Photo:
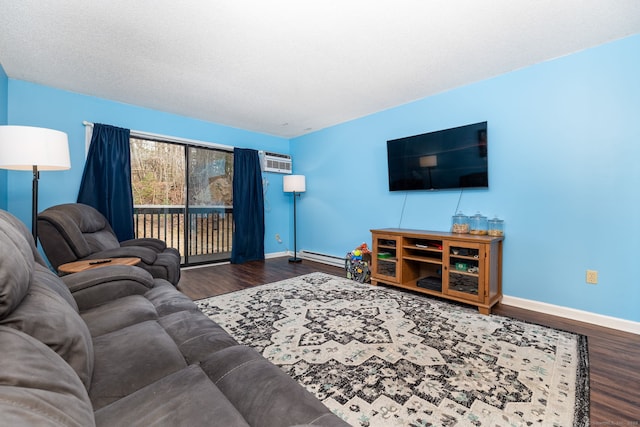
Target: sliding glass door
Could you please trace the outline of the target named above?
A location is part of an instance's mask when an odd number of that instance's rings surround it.
[[[233,154],[227,151],[131,137],[132,182],[134,201],[134,220],[136,237],[153,237],[162,239],[170,246],[180,250],[183,266],[230,259],[233,231],[232,192]]]
[[[232,190],[233,166],[233,153],[225,151],[198,147],[189,147],[187,159],[187,198],[186,213],[189,220],[187,224],[187,232],[188,240],[187,249],[188,263],[196,264],[229,259],[232,247],[233,225],[233,194]]]

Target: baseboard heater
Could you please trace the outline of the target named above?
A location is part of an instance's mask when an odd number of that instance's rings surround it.
[[[321,253],[303,250],[299,252],[300,258],[318,262],[330,265],[345,268],[345,258]]]

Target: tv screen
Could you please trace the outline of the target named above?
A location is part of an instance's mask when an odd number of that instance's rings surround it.
[[[487,121],[468,125],[387,141],[389,191],[424,190],[454,189],[463,188],[488,188],[487,133]]]

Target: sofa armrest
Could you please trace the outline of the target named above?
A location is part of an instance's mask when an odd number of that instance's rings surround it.
[[[150,265],[156,261],[157,257],[157,252],[147,247],[137,246],[124,246],[115,248],[108,249],[94,253],[84,259],[118,258],[127,257],[139,257],[143,263]]]
[[[124,247],[127,246],[137,246],[150,248],[156,252],[160,252],[164,251],[167,247],[166,243],[162,240],[154,238],[138,238],[134,239],[122,241],[121,240],[120,245]]]
[[[81,312],[119,298],[131,295],[142,295],[154,287],[154,279],[148,272],[138,267],[122,265],[107,266],[66,275],[61,278],[71,292]]]

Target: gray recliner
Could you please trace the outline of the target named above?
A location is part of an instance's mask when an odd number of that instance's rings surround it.
[[[90,259],[129,257],[139,257],[141,261],[138,266],[148,271],[153,277],[165,279],[177,287],[180,276],[180,254],[176,249],[168,247],[164,241],[152,238],[140,238],[119,242],[109,223],[103,215],[93,207],[79,203],[71,203],[54,206],[45,210],[38,215],[38,235],[44,251],[51,265],[57,270],[60,265],[76,261]]]

